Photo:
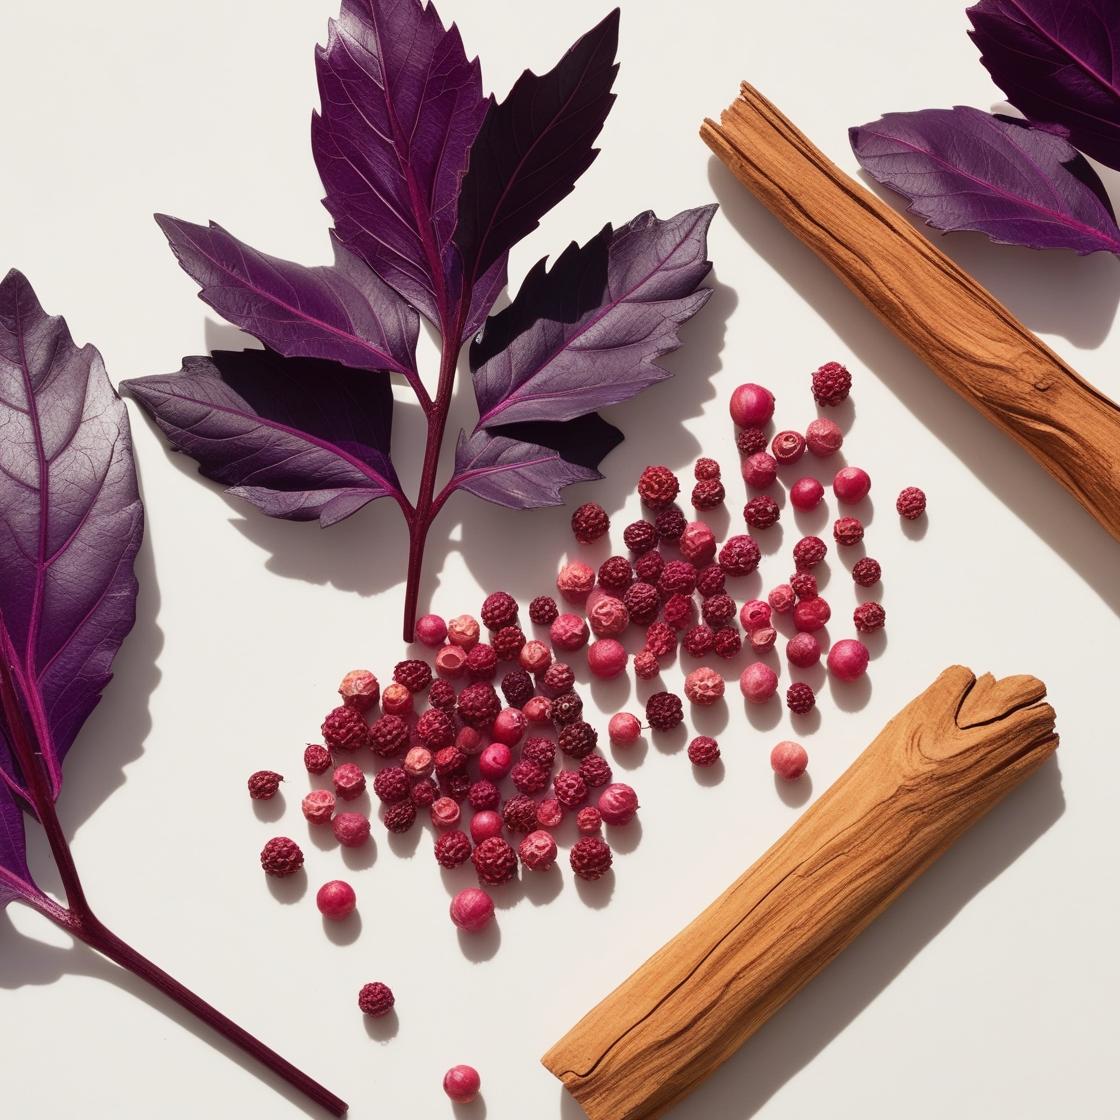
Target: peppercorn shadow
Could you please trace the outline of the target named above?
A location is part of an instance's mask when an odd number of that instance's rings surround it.
[[[806,770],[798,778],[791,780],[783,778],[775,773],[773,779],[776,792],[784,804],[790,807],[797,808],[804,806],[812,796],[813,784],[810,774]]]
[[[726,774],[726,769],[721,756],[711,766],[692,766],[693,774],[696,784],[703,787],[713,787],[722,783]]]
[[[293,874],[280,877],[273,875],[268,875],[264,877],[270,893],[281,904],[290,905],[300,901],[306,893],[308,888],[308,877],[305,869],[301,869]]]
[[[643,828],[640,817],[636,816],[625,825],[612,826],[608,824],[604,826],[607,841],[614,852],[620,854],[629,854],[636,850],[640,844],[643,836]]]
[[[843,681],[830,674],[828,680],[830,693],[836,706],[841,710],[847,712],[853,712],[861,710],[867,703],[872,693],[872,682],[868,674],[866,672],[854,681]]]
[[[471,932],[461,929],[457,930],[458,941],[464,957],[475,963],[483,963],[491,959],[496,955],[501,944],[501,931],[497,920],[491,919],[482,930]]]
[[[484,1099],[481,1094],[469,1102],[452,1102],[452,1112],[458,1120],[485,1120],[487,1113],[487,1107]]]
[[[286,809],[285,799],[282,792],[277,792],[273,797],[265,800],[253,799],[252,803],[255,816],[261,822],[275,822],[282,817]]]
[[[397,1011],[395,1007],[386,1014],[379,1016],[363,1015],[364,1026],[367,1034],[371,1039],[385,1045],[398,1034],[400,1023]]]
[[[603,909],[608,905],[615,889],[615,874],[613,868],[607,870],[598,880],[587,880],[576,876],[575,881],[577,892],[584,904],[593,909]]]
[[[341,920],[322,917],[322,927],[325,935],[333,943],[340,946],[344,946],[352,944],[358,940],[362,931],[362,919],[359,911],[355,910]]]

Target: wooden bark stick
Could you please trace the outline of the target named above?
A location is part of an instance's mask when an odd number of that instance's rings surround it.
[[[720,125],[706,119],[700,135],[721,160],[793,233],[817,253],[859,297],[951,387],[1020,444],[1068,489],[1111,534],[1120,539],[1120,410],[1040,341],[982,286],[936,248],[904,218],[835,166],[759,92],[744,82],[740,98],[722,114]]]
[[[592,1120],[641,1120],[661,1116],[712,1072],[901,893],[930,864],[1009,791],[1044,762],[1057,746],[1052,708],[1043,701],[1045,686],[1030,676],[976,679],[967,668],[951,667],[897,715],[839,779],[766,854],[704,912],[587,1015],[542,1058],[544,1065],[562,1080]]]

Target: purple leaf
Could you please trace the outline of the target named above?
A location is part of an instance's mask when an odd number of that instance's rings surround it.
[[[608,226],[582,248],[572,243],[548,272],[543,260],[533,268],[513,302],[487,323],[480,341],[471,347],[470,356],[482,427],[532,420],[564,420],[622,401],[670,375],[656,360],[679,346],[678,328],[706,303],[711,290],[697,288],[712,267],[707,259],[706,233],[716,207],[708,206],[686,211],[662,222],[648,211],[615,232]]]
[[[969,34],[981,52],[981,61],[1012,104],[1034,123],[1064,125],[1073,144],[1107,165],[1120,169],[1120,17],[1115,0],[983,0],[966,11],[974,28]]]
[[[446,328],[461,297],[462,275],[452,241],[457,215],[460,185],[469,152],[487,111],[478,60],[468,61],[456,26],[445,29],[434,7],[415,0],[344,0],[339,19],[331,22],[327,46],[317,49],[316,61],[322,109],[312,120],[312,148],[326,192],[325,204],[335,221],[338,235],[383,278],[432,321]]]
[[[851,145],[861,165],[875,178],[911,200],[911,209],[939,230],[980,230],[994,241],[1037,248],[1067,248],[1083,254],[1099,251],[1120,252],[1120,231],[1104,198],[1104,189],[1092,168],[1064,138],[1008,118],[996,117],[975,108],[961,107],[886,114],[881,120],[849,130]]]
[[[469,437],[460,431],[456,454],[455,473],[445,493],[461,488],[486,500],[509,508],[524,509],[562,504],[560,490],[569,484],[602,478],[597,468],[602,458],[623,439],[622,433],[595,414],[566,422],[512,425],[494,432],[479,430]]]
[[[19,899],[29,901],[40,893],[34,885],[26,861],[23,814],[6,784],[0,781],[0,911],[10,902]]]
[[[617,69],[614,59],[617,47],[619,12],[617,8],[576,43],[550,72],[540,76],[525,70],[502,103],[492,103],[471,152],[469,169],[463,181],[455,240],[462,253],[468,287],[508,250],[537,227],[542,216],[572,191],[574,184],[598,154],[593,146],[614,100],[611,90]]]
[[[217,351],[209,357],[185,357],[180,373],[144,377],[122,383],[159,425],[174,449],[197,459],[201,472],[271,516],[294,520],[319,519],[323,526],[333,525],[380,496],[402,497],[389,455],[393,400],[389,381],[332,362],[280,356],[268,350],[239,351]]]
[[[335,265],[308,267],[263,254],[242,243],[213,222],[207,228],[159,214],[157,219],[183,269],[201,286],[200,297],[225,318],[283,356],[324,359],[364,370],[390,370],[406,374],[414,372],[418,319],[416,313],[364,263],[335,242]]]
[[[111,661],[134,621],[137,586],[132,565],[142,537],[143,516],[136,482],[126,410],[108,380],[99,354],[92,346],[76,347],[63,319],[45,314],[27,280],[14,270],[0,284],[0,574],[0,653],[10,664],[19,702],[43,758],[53,796],[60,790],[62,760],[111,677]],[[5,780],[15,788],[22,782],[5,739],[0,756],[6,763]],[[6,727],[17,713],[5,712]]]

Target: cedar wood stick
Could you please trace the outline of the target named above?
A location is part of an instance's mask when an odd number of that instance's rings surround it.
[[[822,260],[954,390],[1014,439],[1045,468],[1115,537],[1120,538],[1120,409],[1061,360],[973,278],[951,261],[903,217],[835,166],[757,90],[743,82],[740,97],[721,115],[721,124],[705,120],[700,136],[743,184]]]
[[[648,1120],[662,1115],[697,1086],[880,913],[972,824],[1049,757],[1057,745],[1052,707],[1043,702],[1045,687],[1033,677],[979,678],[958,665],[945,671],[927,690],[905,707],[826,793],[734,885],[579,1022],[541,1061],[564,1083],[592,1120]]]

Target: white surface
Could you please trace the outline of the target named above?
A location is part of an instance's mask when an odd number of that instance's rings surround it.
[[[617,102],[592,171],[512,259],[515,278],[538,256],[650,206],[663,215],[717,197],[725,207],[711,230],[718,291],[672,362],[677,378],[611,413],[630,438],[606,463],[608,481],[568,492],[607,503],[619,530],[638,510],[630,490],[647,460],[687,470],[701,449],[735,467],[725,404],[738,381],[755,378],[777,388],[781,420],[800,427],[814,415],[805,372],[831,358],[853,366],[856,409],[846,448],[876,481],[869,550],[883,561],[890,637],[852,711],[823,689],[821,729],[807,736],[814,795],[827,787],[887,718],[949,662],[1044,677],[1060,719],[1061,760],[1014,794],[672,1117],[679,1119],[909,1118],[1100,1117],[1116,1112],[1112,1077],[1118,922],[1112,861],[1120,757],[1113,741],[1117,545],[1027,457],[942,386],[711,160],[695,133],[748,76],[845,168],[855,169],[844,129],[887,110],[996,100],[954,3],[641,1],[625,5]],[[350,1101],[355,1119],[448,1115],[438,1082],[448,1065],[466,1060],[481,1069],[486,1100],[460,1116],[575,1120],[580,1114],[537,1059],[578,1017],[728,883],[798,817],[772,783],[766,756],[789,722],[727,705],[722,783],[698,783],[681,750],[652,744],[618,767],[641,791],[642,829],[618,856],[613,892],[564,884],[555,899],[536,894],[500,910],[500,942],[465,955],[446,918],[447,893],[423,833],[391,844],[380,829],[374,863],[348,866],[335,849],[309,841],[297,805],[306,782],[299,763],[343,670],[365,663],[386,675],[397,658],[404,534],[394,506],[381,502],[331,531],[267,520],[197,479],[191,462],[173,459],[130,404],[148,513],[138,624],[117,662],[117,677],[70,759],[61,807],[90,896],[104,919],[145,952]],[[315,92],[312,57],[334,2],[197,0],[193,5],[6,4],[0,43],[5,169],[0,181],[0,265],[25,270],[48,310],[65,313],[76,337],[98,344],[115,379],[177,369],[180,356],[237,336],[211,322],[148,215],[157,208],[193,220],[216,219],[255,247],[310,263],[326,259],[328,222],[307,140]],[[240,1066],[127,977],[17,906],[0,923],[0,1030],[5,1115],[293,1118],[304,1108]],[[1103,390],[1117,394],[1120,335],[1108,337],[1120,292],[1117,261],[1010,249],[961,235],[940,242]],[[430,602],[446,614],[477,609],[481,588],[507,587],[523,599],[545,589],[567,539],[565,513],[510,514],[465,498],[454,501],[434,532],[428,562]],[[526,64],[542,70],[606,9],[603,0],[443,0],[499,94]],[[356,941],[325,936],[311,897],[319,882],[343,874],[356,884],[363,921]],[[261,843],[279,830],[307,841],[307,894],[265,884],[255,860]],[[352,1001],[359,984],[386,979],[398,993],[399,1029],[391,1041],[369,1037]],[[264,765],[288,774],[282,824],[254,814],[243,788],[246,773]],[[911,482],[930,492],[929,533],[917,541],[899,531],[892,497]],[[416,410],[400,409],[396,446],[404,477],[415,477]],[[828,588],[840,637],[854,597],[839,569]],[[787,523],[781,553],[763,564],[768,583],[786,577],[793,530]],[[622,685],[590,689],[606,714],[633,701]],[[31,862],[46,887],[58,884],[36,837]]]

